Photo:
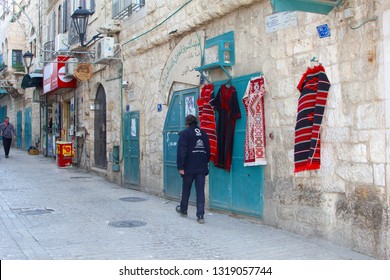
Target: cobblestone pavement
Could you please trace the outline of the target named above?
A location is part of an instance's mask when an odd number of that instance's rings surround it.
[[[54,160],[40,155],[30,156],[24,151],[12,149],[7,160],[1,150],[0,166],[0,259],[7,260],[20,259],[51,260],[84,259],[97,260],[101,259],[120,260],[134,259],[149,260],[158,259],[175,260],[179,259],[216,260],[236,259],[241,260],[305,260],[372,259],[367,256],[322,240],[304,237],[263,225],[259,222],[208,211],[205,217],[206,224],[201,225],[196,222],[195,207],[190,206],[188,218],[180,217],[175,211],[176,202],[134,190],[121,187],[93,174],[74,168],[59,169]],[[129,227],[117,227],[123,225]]]

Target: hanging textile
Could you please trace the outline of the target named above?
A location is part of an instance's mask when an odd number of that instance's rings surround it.
[[[244,166],[266,165],[267,164],[265,156],[265,136],[264,101],[264,96],[266,92],[264,83],[265,83],[264,77],[260,76],[251,79],[248,84],[246,91],[242,100],[246,111],[246,133],[244,151]]]
[[[215,159],[217,152],[217,143],[216,126],[214,109],[210,103],[214,97],[214,84],[206,84],[201,88],[200,96],[197,101],[198,108],[199,112],[199,127],[208,135],[210,144],[210,160],[215,163]]]
[[[324,69],[323,65],[319,65],[308,69],[303,75],[297,87],[300,92],[301,92],[298,103],[297,118],[295,130],[295,136],[294,157],[295,167],[294,172],[298,172],[306,170],[314,170],[320,168],[320,128],[327,100],[328,92],[330,84]]]
[[[237,92],[234,86],[227,87],[226,85],[222,85],[218,92],[217,96],[210,103],[215,109],[218,113],[217,124],[217,156],[215,159],[214,163],[216,167],[222,168],[229,172],[231,168],[232,151],[233,147],[233,140],[236,120],[241,118],[241,114],[237,97]]]

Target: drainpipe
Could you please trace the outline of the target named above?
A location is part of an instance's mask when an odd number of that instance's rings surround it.
[[[121,154],[121,158],[117,160],[119,160],[119,164],[121,165],[123,161],[124,155],[124,124],[123,105],[123,62],[121,59],[120,64],[120,95],[121,121],[121,128],[120,126],[121,132],[121,140],[120,138],[121,143],[121,147],[122,151],[120,154]],[[124,175],[123,170],[124,172],[124,168],[122,168],[121,177],[121,182],[123,179]]]

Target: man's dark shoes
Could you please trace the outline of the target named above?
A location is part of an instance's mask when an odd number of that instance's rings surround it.
[[[4,156],[7,158],[10,156],[6,155]]]
[[[200,224],[204,224],[205,222],[204,217],[203,216],[199,216],[197,219],[197,222]]]
[[[187,211],[181,211],[179,204],[177,207],[176,205],[176,212],[178,213],[183,217],[187,217]]]

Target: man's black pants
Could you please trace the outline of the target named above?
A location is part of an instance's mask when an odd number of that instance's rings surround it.
[[[186,174],[182,176],[183,181],[182,190],[182,197],[180,205],[180,208],[182,212],[186,212],[188,208],[188,204],[191,191],[191,187],[194,180],[195,181],[196,195],[196,203],[197,209],[196,216],[199,217],[203,217],[205,210],[204,212],[205,206],[205,190],[204,192],[205,184],[205,179],[206,175],[202,174]]]
[[[13,138],[8,138],[3,136],[3,144],[4,148],[5,156],[8,156],[10,150],[12,139]]]

